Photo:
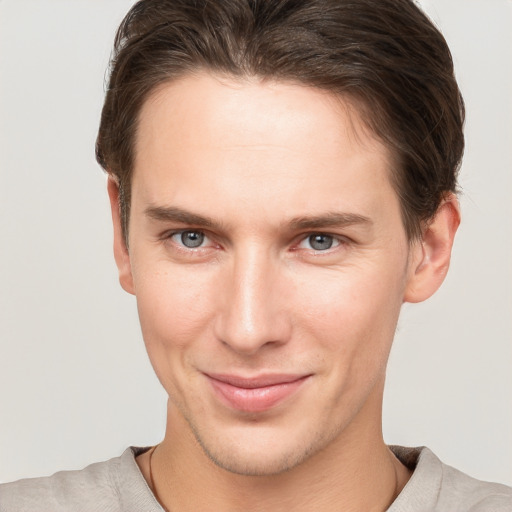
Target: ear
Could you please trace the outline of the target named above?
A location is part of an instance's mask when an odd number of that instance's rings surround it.
[[[111,208],[113,225],[114,241],[113,250],[114,248],[114,256],[119,273],[119,280],[123,289],[129,293],[134,294],[134,288],[131,267],[129,252],[123,236],[119,198],[119,187],[117,183],[113,178],[109,176],[107,185]]]
[[[409,275],[404,297],[404,302],[414,303],[423,301],[433,295],[441,285],[445,278],[449,267],[454,237],[460,222],[460,210],[458,200],[454,194],[450,193],[445,197],[432,221],[425,226],[421,239],[412,244],[410,259]]]

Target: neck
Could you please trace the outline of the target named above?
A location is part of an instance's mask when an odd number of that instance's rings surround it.
[[[170,403],[168,413],[168,425],[165,438],[154,453],[151,462],[153,482],[149,478],[149,452],[137,460],[143,473],[165,508],[174,512],[184,512],[200,510],[218,510],[224,512],[246,511],[251,512],[261,511],[282,512],[292,510],[299,512],[315,510],[323,512],[340,511],[384,511],[389,507],[410,477],[410,473],[391,453],[382,439],[379,414],[378,422],[370,421],[364,409],[375,412],[375,404],[367,403],[347,428],[323,450],[296,467],[282,473],[266,476],[250,476],[235,474],[217,466],[206,456],[184,419]]]

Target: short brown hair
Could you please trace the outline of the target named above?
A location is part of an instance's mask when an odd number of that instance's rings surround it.
[[[134,5],[119,27],[115,40],[110,77],[97,138],[96,157],[101,166],[118,180],[123,231],[126,240],[130,207],[131,181],[138,116],[144,102],[156,86],[199,69],[240,77],[250,76],[297,82],[329,91],[355,101],[365,122],[392,152],[397,167],[392,170],[393,185],[400,199],[404,225],[410,240],[421,235],[421,224],[434,216],[445,194],[456,189],[456,180],[464,145],[463,130],[464,104],[454,76],[452,57],[443,36],[412,0],[141,0]]]

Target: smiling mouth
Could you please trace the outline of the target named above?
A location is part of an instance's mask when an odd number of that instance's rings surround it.
[[[244,378],[232,375],[205,374],[216,397],[225,405],[238,411],[255,413],[269,410],[295,394],[312,375],[296,375],[282,374],[264,375],[254,378]]]

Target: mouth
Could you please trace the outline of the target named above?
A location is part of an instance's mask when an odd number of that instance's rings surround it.
[[[271,374],[263,375],[253,378],[246,378],[234,375],[216,374],[205,374],[217,398],[225,405],[238,411],[255,413],[269,410],[296,394],[311,375]]]

